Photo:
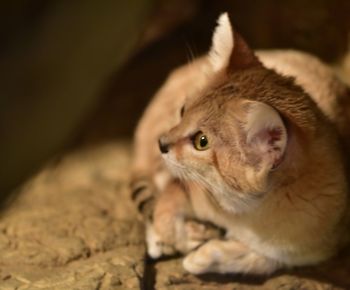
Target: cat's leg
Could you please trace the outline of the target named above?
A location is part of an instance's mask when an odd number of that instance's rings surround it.
[[[194,274],[213,273],[235,273],[264,274],[269,274],[282,267],[281,263],[280,263],[275,260],[255,252],[236,240],[221,240],[215,239],[209,241],[193,252],[187,255],[183,262],[184,268],[189,272]]]
[[[158,194],[158,191],[151,177],[144,174],[134,174],[131,181],[130,185],[131,193],[131,198],[136,207],[139,214],[139,218],[143,221],[152,221],[154,208],[155,200]]]
[[[171,181],[159,195],[155,203],[152,222],[148,222],[146,226],[146,237],[148,252],[152,258],[157,258],[163,255],[171,255],[177,252],[183,253],[187,253],[210,239],[219,237],[222,233],[219,229],[209,224],[200,222],[192,219],[193,215],[190,201],[182,184],[177,181]]]

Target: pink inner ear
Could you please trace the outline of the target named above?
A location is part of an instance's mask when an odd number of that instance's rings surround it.
[[[276,128],[268,129],[267,132],[268,137],[268,141],[269,145],[273,146],[276,142],[281,140],[282,136],[282,129],[278,127]]]
[[[276,142],[281,140],[282,139],[282,135],[283,133],[282,128],[278,127],[274,127],[276,128],[268,128],[259,132],[255,137],[255,138],[259,140],[259,142],[264,143],[270,146],[274,146]],[[272,149],[276,149],[279,147],[276,147]]]
[[[272,169],[275,169],[281,162],[283,158],[283,148],[281,148],[282,144],[278,142],[284,138],[283,133],[283,129],[280,127],[276,127],[272,128],[267,128],[257,133],[252,142],[256,142],[261,153],[268,157],[271,161]]]

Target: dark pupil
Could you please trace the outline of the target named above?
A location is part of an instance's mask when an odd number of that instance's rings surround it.
[[[207,138],[205,136],[201,136],[200,139],[200,146],[202,147],[206,147],[208,143]]]

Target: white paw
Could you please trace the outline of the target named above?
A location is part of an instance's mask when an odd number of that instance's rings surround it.
[[[179,238],[177,244],[182,246],[181,251],[183,253],[187,253],[197,248],[205,243],[209,240],[220,237],[221,234],[220,229],[209,224],[205,224],[198,221],[188,219],[188,220],[184,221],[182,225],[183,229],[180,233],[178,232],[177,234]]]
[[[220,261],[223,260],[223,254],[220,249],[219,244],[220,246],[220,241],[216,240],[210,240],[199,248],[185,257],[183,261],[183,267],[189,272],[195,274],[201,274],[211,272],[220,272]]]
[[[184,258],[183,262],[183,266],[185,270],[193,274],[201,274],[206,273],[211,271],[212,261],[213,260],[200,254],[202,253],[196,251],[192,253],[191,253]]]
[[[156,259],[162,256],[166,256],[175,254],[177,252],[176,251],[173,245],[164,242],[161,236],[156,231],[153,225],[151,224],[147,224],[146,227],[146,234],[147,252],[150,257],[154,259]]]
[[[218,236],[218,231],[210,229],[205,225],[198,222],[190,221],[186,221],[182,218],[176,217],[171,222],[163,223],[165,219],[157,221],[157,224],[150,223],[146,224],[146,236],[147,250],[148,254],[151,258],[156,259],[164,255],[172,255],[178,252],[183,253],[187,253],[198,247],[204,243],[209,239]],[[167,227],[163,225],[168,225]]]
[[[153,225],[149,224],[147,224],[146,227],[146,238],[147,248],[147,252],[150,257],[154,259],[158,258],[162,255],[161,240],[160,236],[155,232]]]

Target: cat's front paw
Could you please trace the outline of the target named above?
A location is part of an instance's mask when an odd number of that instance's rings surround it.
[[[208,235],[205,230],[205,226],[190,222],[185,222],[182,218],[177,218],[171,223],[166,223],[166,220],[161,221],[157,221],[154,223],[148,223],[146,227],[146,233],[147,251],[149,256],[154,259],[164,256],[169,256],[178,253],[187,253],[196,248],[205,242],[204,238]],[[162,222],[162,226],[158,225]]]
[[[190,253],[184,258],[183,262],[183,266],[185,270],[193,274],[201,274],[211,272],[216,272],[217,264],[217,260],[220,260],[220,253],[215,245],[215,240],[208,242],[202,246],[198,249]]]
[[[155,259],[159,258],[163,256],[167,256],[172,255],[176,253],[175,245],[168,242],[164,241],[161,234],[156,231],[153,225],[154,224],[147,224],[146,227],[146,236],[147,250],[147,254],[153,259]]]
[[[182,250],[181,253],[187,253],[193,250],[203,244],[209,240],[220,238],[224,235],[224,231],[216,226],[212,224],[207,222],[203,222],[196,219],[186,219],[184,223],[185,230],[184,231],[185,236],[179,237],[178,246]]]
[[[265,256],[250,249],[245,245],[235,240],[222,240],[216,239],[209,241],[196,250],[187,255],[183,262],[183,267],[189,272],[195,274],[201,274],[210,272],[215,273],[236,273],[265,274],[269,274],[281,267],[284,266],[278,261]]]
[[[172,255],[176,253],[187,253],[193,250],[203,244],[210,239],[218,238],[224,234],[222,230],[210,224],[191,219],[184,219],[180,217],[177,217],[166,223],[167,219],[155,220],[154,223],[148,223],[146,226],[146,238],[148,253],[150,257],[155,258]]]

